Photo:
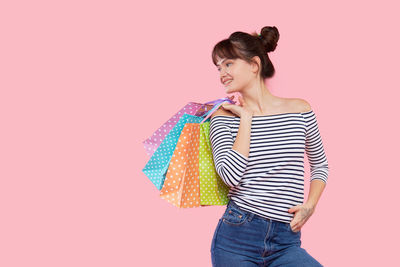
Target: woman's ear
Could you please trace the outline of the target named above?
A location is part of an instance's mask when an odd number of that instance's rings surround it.
[[[258,56],[254,56],[252,59],[253,63],[252,61],[251,67],[252,65],[251,69],[254,73],[258,73],[260,69],[261,63],[261,61],[259,57]]]

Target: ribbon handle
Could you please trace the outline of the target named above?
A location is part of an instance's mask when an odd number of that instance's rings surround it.
[[[230,102],[228,103],[232,104],[236,103],[232,100],[226,97],[224,98],[223,98],[211,101],[204,103],[205,104],[211,104],[211,103],[215,104],[214,107],[204,114],[201,116],[205,118],[200,122],[200,124],[202,123],[209,118],[212,114],[213,113],[225,102]]]

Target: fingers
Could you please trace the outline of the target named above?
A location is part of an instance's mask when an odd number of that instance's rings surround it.
[[[301,224],[297,224],[292,228],[294,232],[296,232],[300,231],[301,227]]]
[[[298,229],[300,224],[299,223],[298,221],[297,223],[295,223],[292,225],[290,225],[291,229],[296,232],[297,232]]]
[[[241,107],[242,105],[243,107],[244,102],[242,96],[239,96],[238,99]]]

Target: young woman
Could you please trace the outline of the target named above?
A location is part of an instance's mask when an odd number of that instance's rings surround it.
[[[284,98],[272,95],[266,86],[264,80],[273,76],[275,71],[267,53],[275,50],[279,36],[278,28],[266,26],[262,29],[260,35],[241,32],[235,32],[215,46],[212,55],[213,61],[220,73],[220,78],[226,89],[226,93],[239,93],[239,104],[226,104],[212,115],[210,123],[210,138],[216,171],[224,182],[231,187],[228,196],[230,200],[216,228],[211,246],[211,257],[213,266],[245,267],[250,266],[279,266],[294,267],[307,266],[323,266],[301,246],[301,228],[313,213],[327,181],[328,175],[328,163],[319,131],[315,113],[307,101],[299,98]],[[303,205],[304,195],[304,155],[306,151],[311,168],[310,187],[307,201]]]

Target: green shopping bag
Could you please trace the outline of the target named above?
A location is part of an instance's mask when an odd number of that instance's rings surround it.
[[[199,169],[200,191],[200,205],[226,205],[229,199],[228,199],[227,195],[229,191],[229,187],[225,184],[217,173],[214,166],[211,144],[209,137],[210,119],[200,124],[200,134],[199,157]]]

